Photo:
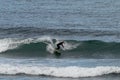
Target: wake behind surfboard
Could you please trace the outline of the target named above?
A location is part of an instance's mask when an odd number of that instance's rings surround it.
[[[45,42],[47,45],[46,50],[52,54],[58,57],[61,56],[61,52],[66,51],[66,50],[71,50],[77,47],[80,44],[68,43],[68,42],[64,41],[64,45],[63,45],[64,47],[61,47],[62,46],[61,43],[59,43],[59,41],[57,41],[56,38],[55,41],[51,39],[50,39],[50,41],[47,42]],[[57,43],[58,42],[58,43]]]
[[[46,48],[48,49],[46,50],[57,57],[61,56],[61,54],[60,50],[56,49],[56,45],[51,39],[51,42],[50,43],[46,42],[46,44],[48,44]]]

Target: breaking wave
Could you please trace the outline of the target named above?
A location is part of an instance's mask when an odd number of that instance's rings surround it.
[[[20,39],[10,38],[0,39],[0,53],[1,53],[0,55],[4,55],[17,56],[25,56],[29,57],[33,56],[40,57],[49,57],[49,55],[53,54],[54,50],[56,46],[55,44],[62,40],[53,39],[50,37],[42,37],[40,38],[34,38]],[[62,53],[61,57],[66,57],[70,58],[68,57],[77,58],[120,58],[120,43],[118,42],[106,42],[95,40],[82,41],[70,40],[63,40],[65,41],[64,46],[64,48],[61,47],[61,51],[60,52]]]
[[[47,76],[62,77],[68,77],[72,78],[87,77],[91,77],[100,76],[112,74],[120,74],[120,67],[110,66],[101,66],[92,68],[82,67],[71,66],[67,67],[45,67],[31,66],[23,65],[19,66],[21,65],[17,66],[16,64],[16,66],[8,64],[0,64],[0,74],[3,75],[22,75],[20,74],[24,75],[28,75],[39,76]]]

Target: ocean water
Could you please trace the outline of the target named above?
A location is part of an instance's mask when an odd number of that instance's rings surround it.
[[[0,79],[3,80],[52,80],[109,80],[120,80],[120,0],[0,0]],[[56,46],[56,42],[57,43],[64,40],[64,48],[61,47],[61,56],[54,55],[54,50]]]

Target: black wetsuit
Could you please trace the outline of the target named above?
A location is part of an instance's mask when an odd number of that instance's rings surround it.
[[[57,44],[57,48],[55,49],[60,49],[60,45],[62,45],[64,48],[63,43],[65,42],[61,42]]]

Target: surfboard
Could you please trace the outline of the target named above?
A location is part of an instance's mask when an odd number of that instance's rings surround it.
[[[56,56],[60,56],[61,54],[59,50],[55,49],[54,52],[54,53]]]

